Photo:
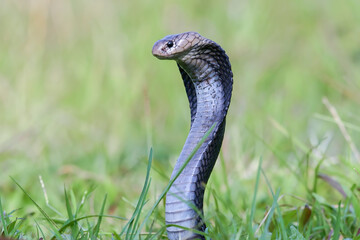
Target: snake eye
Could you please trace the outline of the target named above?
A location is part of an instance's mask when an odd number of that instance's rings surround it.
[[[174,46],[174,42],[170,40],[170,42],[169,40],[166,44],[168,48],[170,48]]]

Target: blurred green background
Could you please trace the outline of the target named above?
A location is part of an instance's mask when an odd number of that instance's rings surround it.
[[[280,187],[282,194],[306,198],[306,179],[313,178],[300,171],[306,159],[312,169],[323,159],[320,171],[332,176],[349,188],[359,177],[353,169],[360,161],[356,156],[356,147],[360,148],[360,119],[359,114],[360,94],[360,2],[356,0],[342,1],[295,1],[237,0],[215,1],[195,0],[175,1],[141,0],[127,1],[53,1],[49,0],[9,1],[0,2],[0,196],[7,211],[21,208],[19,215],[37,210],[8,176],[15,178],[38,203],[45,206],[45,198],[38,176],[43,179],[51,205],[64,212],[64,185],[80,197],[87,190],[96,187],[89,209],[103,199],[104,194],[108,192],[107,213],[127,217],[133,209],[130,203],[135,203],[143,185],[150,146],[155,150],[150,197],[152,202],[167,183],[173,167],[187,135],[190,123],[189,109],[181,77],[174,62],[158,60],[151,55],[151,48],[155,41],[167,35],[188,31],[196,31],[220,44],[230,57],[234,75],[234,89],[221,156],[223,167],[218,161],[209,184],[222,190],[221,183],[224,176],[233,190],[232,197],[241,212],[245,212],[251,199],[259,157],[263,157],[263,168],[274,188]],[[351,139],[347,141],[323,101],[324,97],[328,99],[341,118]],[[323,181],[323,192],[330,203],[337,203],[341,196]],[[258,198],[266,200],[270,195],[263,182]],[[212,200],[205,206],[211,209]]]

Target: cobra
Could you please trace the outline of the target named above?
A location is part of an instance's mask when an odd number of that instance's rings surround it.
[[[203,218],[203,203],[205,187],[216,161],[222,144],[225,128],[225,122],[232,94],[233,76],[229,59],[224,50],[215,42],[202,36],[195,32],[186,32],[175,35],[170,35],[156,42],[152,49],[152,54],[159,59],[176,60],[183,81],[189,102],[191,114],[191,128],[183,148],[175,165],[171,178],[174,178],[183,164],[208,130],[215,124],[215,126],[210,134],[191,159],[178,177],[174,182],[166,196],[165,215],[169,240],[182,239],[205,239],[202,235],[191,230],[204,231],[206,227]]]

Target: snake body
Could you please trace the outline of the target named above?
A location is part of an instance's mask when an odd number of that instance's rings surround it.
[[[224,50],[215,42],[206,38],[195,32],[187,32],[179,34],[167,36],[154,44],[151,54],[160,59],[167,59],[176,61],[183,80],[191,111],[191,128],[183,148],[174,168],[171,178],[175,177],[181,167],[204,135],[215,123],[215,127],[173,184],[166,196],[165,217],[167,229],[169,240],[182,239],[205,239],[202,235],[196,233],[191,230],[204,231],[206,227],[202,219],[203,215],[203,202],[205,186],[209,178],[219,153],[224,135],[226,116],[231,99],[233,80],[233,76],[229,59]],[[181,228],[173,225],[181,226]]]

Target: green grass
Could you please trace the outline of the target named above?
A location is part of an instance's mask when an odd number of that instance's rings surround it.
[[[358,153],[360,146],[360,119],[358,115],[360,102],[360,51],[359,42],[360,2],[352,0],[345,3],[333,1],[211,1],[87,1],[5,1],[0,4],[0,234],[17,239],[55,238],[78,239],[166,239],[163,196],[168,186],[170,174],[187,135],[190,123],[190,113],[181,78],[174,62],[159,61],[151,55],[152,43],[166,35],[192,30],[216,41],[227,51],[233,67],[234,88],[222,150],[209,182],[205,198],[205,218],[208,228],[205,235],[212,239],[360,239],[360,171]]]

